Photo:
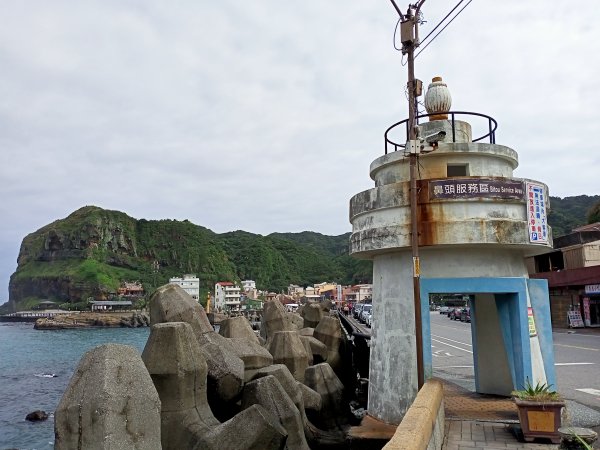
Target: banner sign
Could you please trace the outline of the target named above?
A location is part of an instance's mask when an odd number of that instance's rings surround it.
[[[468,178],[447,178],[449,179],[433,180],[429,180],[429,196],[430,200],[437,199],[457,199],[480,198],[515,199],[521,200],[525,197],[524,182],[508,179]]]
[[[583,300],[584,320],[585,326],[591,326],[590,304],[590,300],[589,297],[584,297]]]
[[[544,185],[527,181],[527,205],[528,219],[529,241],[533,243],[548,243],[548,236],[547,213],[544,192]]]
[[[585,285],[585,293],[588,294],[600,294],[600,284],[595,284],[591,285]]]

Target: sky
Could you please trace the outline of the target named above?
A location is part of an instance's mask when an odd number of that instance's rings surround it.
[[[0,304],[8,299],[8,280],[16,268],[20,243],[25,236],[87,204],[122,211],[137,219],[186,219],[220,233],[239,229],[255,233],[314,231],[335,236],[349,231],[348,202],[354,194],[373,187],[368,165],[383,153],[383,133],[388,126],[407,117],[405,90],[408,72],[401,55],[393,46],[397,14],[388,0],[220,1],[90,0],[3,0],[0,29]],[[453,96],[452,110],[480,112],[494,117],[499,123],[495,141],[518,151],[520,164],[514,175],[546,182],[552,196],[600,195],[600,158],[596,141],[600,92],[600,11],[595,0],[583,0],[568,6],[540,0],[475,0],[415,59],[416,75],[427,86],[433,76],[443,76]],[[423,38],[458,2],[426,0],[420,33]]]

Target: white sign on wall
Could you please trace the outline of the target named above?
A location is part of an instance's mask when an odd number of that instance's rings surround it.
[[[548,236],[547,213],[544,192],[544,185],[538,183],[526,182],[528,222],[529,241],[533,243],[548,243]]]
[[[585,285],[585,293],[588,294],[600,294],[600,284],[595,284],[591,285]]]

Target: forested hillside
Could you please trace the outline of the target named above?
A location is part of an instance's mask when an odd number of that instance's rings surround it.
[[[172,277],[194,272],[201,280],[202,299],[217,281],[253,279],[259,288],[279,292],[284,291],[289,284],[307,285],[323,281],[333,281],[346,284],[371,281],[371,263],[353,259],[347,255],[348,234],[331,237],[309,232],[263,236],[241,231],[218,234],[188,221],[134,219],[119,211],[111,211],[89,205],[76,211],[64,219],[56,221],[25,237],[22,243],[16,272],[12,275],[9,288],[11,302],[29,308],[43,299],[76,303],[90,299],[106,299],[115,293],[121,282],[140,280],[148,293]]]
[[[594,205],[600,202],[600,195],[589,196],[587,195],[582,195],[578,196],[568,197],[563,198],[550,196],[550,211],[548,221],[553,230],[554,237],[561,236],[570,233],[572,229],[587,224],[588,214]]]
[[[217,281],[253,279],[259,288],[281,292],[290,284],[307,285],[324,281],[334,281],[345,285],[372,281],[372,262],[354,259],[348,255],[348,233],[332,237],[309,231],[298,233],[275,233],[265,236],[239,231],[218,234],[206,228],[187,221],[135,219],[122,212],[105,210],[94,206],[87,206],[76,211],[64,219],[56,221],[25,237],[22,242],[16,272],[12,275],[9,288],[11,301],[23,307],[33,306],[43,299],[76,302],[84,301],[89,298],[106,299],[115,293],[121,282],[140,280],[147,292],[164,283],[171,277],[189,273],[197,274],[201,281],[202,297]],[[571,229],[586,223],[587,215],[593,206],[600,202],[600,196],[581,195],[567,198],[551,197],[551,209],[549,220],[556,237],[568,233]]]

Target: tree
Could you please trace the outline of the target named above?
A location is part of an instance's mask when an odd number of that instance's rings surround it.
[[[588,224],[597,223],[595,222],[600,222],[600,201],[596,203],[589,209],[587,216]]]

